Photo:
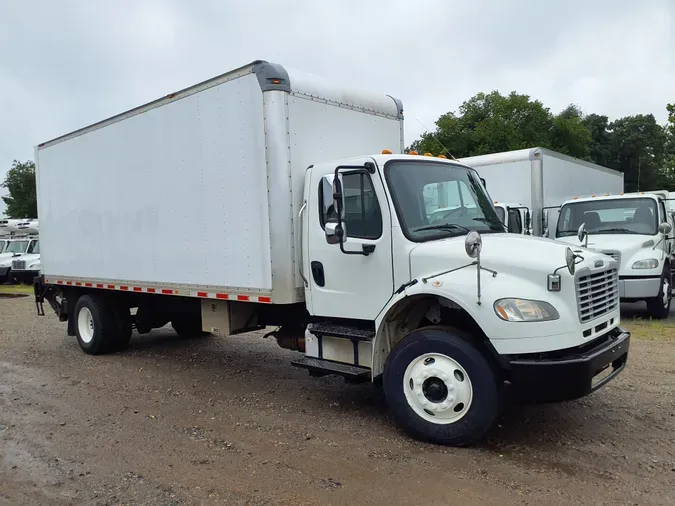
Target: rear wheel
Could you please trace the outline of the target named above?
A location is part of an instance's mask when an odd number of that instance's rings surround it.
[[[103,297],[92,295],[82,295],[77,301],[74,312],[76,334],[79,345],[84,352],[93,355],[108,353],[115,350],[119,328],[114,318],[114,313]]]
[[[649,315],[654,318],[659,319],[667,318],[669,316],[672,297],[671,272],[667,266],[664,270],[660,279],[660,288],[658,296],[647,300],[647,307]]]
[[[419,329],[408,334],[391,352],[385,365],[383,384],[386,397],[394,418],[411,436],[424,441],[455,446],[468,445],[483,437],[495,422],[500,410],[500,394],[497,378],[489,363],[479,350],[472,346],[468,337],[453,329],[433,327]]]

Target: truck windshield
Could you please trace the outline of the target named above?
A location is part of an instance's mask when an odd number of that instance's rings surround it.
[[[482,233],[504,232],[504,228],[475,171],[463,166],[445,163],[412,160],[410,161],[391,161],[385,167],[385,177],[394,201],[395,208],[404,233],[408,239],[419,242],[451,236],[464,235],[473,229]]]
[[[10,241],[6,249],[5,253],[19,253],[23,254],[25,252],[28,245],[28,241]]]
[[[655,235],[658,230],[658,213],[655,200],[651,198],[625,198],[623,199],[603,199],[566,204],[562,208],[559,216],[556,237],[576,236],[579,226],[584,223],[589,234],[622,234]]]
[[[7,241],[3,240],[0,240],[0,253],[4,252],[4,249]]]
[[[499,218],[502,223],[506,223],[505,210],[501,207],[497,207],[496,205],[495,209]]]

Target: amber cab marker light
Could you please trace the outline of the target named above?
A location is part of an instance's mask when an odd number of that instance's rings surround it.
[[[437,158],[446,159],[448,158],[445,155],[441,154],[437,156],[439,157]]]
[[[409,153],[407,154],[412,155],[418,155],[418,152],[416,151],[409,151]]]
[[[383,149],[381,153],[381,154],[385,155],[389,155],[393,152],[387,149]]]

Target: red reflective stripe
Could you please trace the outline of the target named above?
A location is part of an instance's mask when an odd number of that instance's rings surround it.
[[[258,298],[259,302],[267,303],[271,303],[271,297],[263,296],[262,296]]]
[[[99,283],[95,285],[97,286],[95,287],[100,288],[104,288],[104,285]]]
[[[119,288],[120,290],[124,290],[124,291],[128,290],[129,287],[127,286],[120,286]]]
[[[133,287],[133,291],[136,292],[142,292],[142,287]]]
[[[80,282],[75,282],[75,285],[78,286],[82,286],[82,283]]]
[[[111,289],[115,289],[115,285],[110,284],[106,286],[108,287],[106,288]]]
[[[206,297],[208,296],[207,292],[197,292],[197,296],[200,297]]]
[[[237,300],[242,301],[249,301],[249,296],[245,295],[237,295]]]
[[[216,296],[217,299],[228,299],[229,297],[229,295],[227,294],[217,293]]]
[[[63,281],[59,280],[58,279],[56,283],[60,285],[63,285]]]
[[[91,287],[93,286],[92,283],[90,283],[86,282],[85,285],[87,287]]]
[[[173,290],[167,289],[163,289],[161,290],[162,294],[173,294],[174,292]]]
[[[67,281],[66,284],[70,286],[71,284],[72,286],[72,282],[71,281]]]
[[[147,288],[147,292],[150,293],[156,293],[156,289],[154,288]]]

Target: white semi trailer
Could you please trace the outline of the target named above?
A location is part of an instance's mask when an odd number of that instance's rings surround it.
[[[617,266],[605,255],[588,253],[581,259],[562,243],[506,233],[475,170],[451,160],[403,154],[403,119],[401,102],[388,96],[371,96],[260,60],[36,147],[38,205],[41,224],[41,275],[34,284],[38,309],[46,299],[85,353],[98,354],[125,349],[134,325],[141,334],[170,323],[181,337],[206,332],[227,335],[276,326],[272,334],[282,347],[299,351],[294,364],[317,374],[338,374],[354,380],[381,381],[394,417],[414,438],[460,446],[480,439],[496,420],[505,384],[530,401],[558,401],[585,396],[610,380],[626,367],[630,335],[620,327],[618,302],[591,319],[578,317],[590,301],[579,299],[576,289],[596,274],[612,272]],[[428,193],[444,188],[460,194],[462,205],[430,217],[443,204]]]
[[[460,162],[476,169],[486,182],[488,193],[498,202],[517,202],[520,206],[530,210],[532,231],[534,235],[540,236],[544,234],[549,221],[555,223],[557,216],[557,210],[563,202],[576,196],[589,196],[593,194],[620,194],[624,189],[623,173],[543,148],[526,149],[462,158]],[[555,210],[552,219],[548,220],[548,210]]]

